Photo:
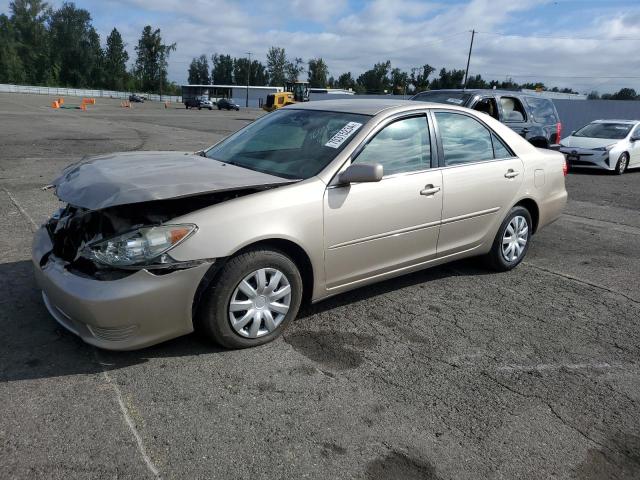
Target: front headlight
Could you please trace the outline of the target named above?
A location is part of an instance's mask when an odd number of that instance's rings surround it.
[[[114,267],[132,267],[171,263],[171,259],[165,254],[192,234],[198,227],[193,224],[182,224],[178,225],[166,225],[142,227],[114,237],[87,245],[82,251],[81,255],[91,260]]]
[[[617,144],[614,144],[610,145],[603,147],[594,148],[593,150],[598,151],[609,151]]]

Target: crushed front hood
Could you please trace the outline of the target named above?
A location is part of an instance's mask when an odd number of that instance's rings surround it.
[[[56,189],[56,194],[60,200],[76,206],[91,210],[97,210],[113,206],[197,195],[205,193],[229,191],[238,189],[274,186],[293,182],[290,180],[227,164],[187,152],[168,152],[127,152],[99,156],[68,166],[52,184]]]

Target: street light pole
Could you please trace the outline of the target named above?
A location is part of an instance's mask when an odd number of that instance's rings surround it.
[[[472,33],[470,46],[468,56],[467,66],[466,67],[464,81],[463,89],[466,89],[467,84],[469,67],[472,50],[475,33],[475,30],[472,30]]]
[[[248,56],[248,64],[247,77],[246,98],[246,105],[245,105],[248,109],[249,89],[250,80],[251,60],[251,56],[252,52],[245,52]]]

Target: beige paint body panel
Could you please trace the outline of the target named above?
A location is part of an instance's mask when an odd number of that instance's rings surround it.
[[[428,185],[440,187],[442,183],[441,171],[425,171],[387,177],[379,182],[327,188],[324,202],[325,259],[326,284],[329,289],[401,267],[421,262],[435,257],[442,206],[442,195],[440,191],[428,197],[419,193]]]
[[[489,236],[492,240],[506,211],[512,206],[522,183],[523,175],[523,165],[521,159],[513,158],[452,167],[442,169],[443,181],[443,208],[442,223],[438,245],[438,255],[446,255],[480,247],[485,243],[484,247],[491,247],[486,241]],[[504,177],[509,171],[518,176],[511,178]]]

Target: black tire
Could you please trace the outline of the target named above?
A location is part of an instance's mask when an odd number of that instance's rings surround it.
[[[187,106],[186,104],[185,107],[188,111],[189,108],[188,104]]]
[[[244,252],[232,258],[224,265],[203,296],[196,315],[195,326],[198,331],[221,346],[232,349],[247,348],[265,344],[278,338],[286,327],[297,315],[302,298],[303,284],[300,273],[294,262],[286,255],[280,251],[268,249],[256,249]],[[229,317],[228,306],[234,292],[241,281],[248,275],[262,268],[275,268],[284,274],[288,280],[291,288],[291,299],[289,309],[284,318],[275,330],[257,338],[247,338],[242,336],[233,329]]]
[[[627,169],[629,161],[629,156],[626,152],[621,154],[616,164],[615,168],[613,172],[618,175],[621,175],[625,173]]]
[[[198,107],[198,110],[201,110],[201,107]]]
[[[219,106],[218,105],[218,110],[221,110],[223,108]]]
[[[490,268],[496,271],[507,271],[516,267],[525,257],[528,251],[531,240],[533,224],[529,211],[525,208],[521,206],[515,206],[509,212],[502,223],[496,235],[490,251],[486,257],[487,262]],[[515,260],[508,260],[504,255],[502,249],[502,241],[505,233],[510,223],[516,217],[522,217],[526,220],[527,226],[526,243],[523,250]]]
[[[208,107],[208,108],[211,112],[212,108],[212,107]]]

